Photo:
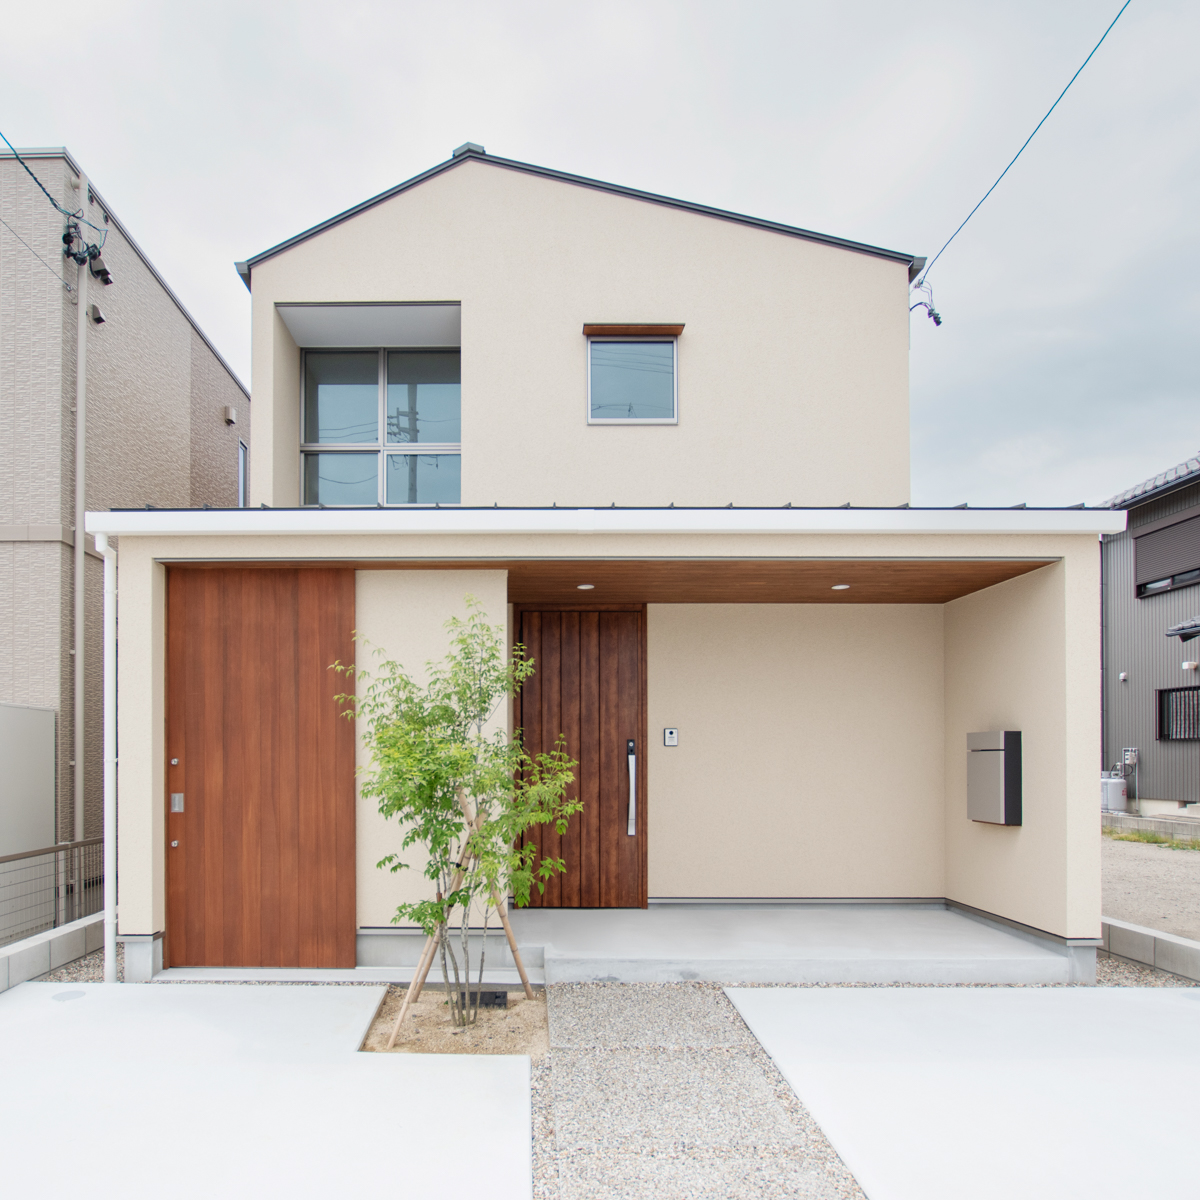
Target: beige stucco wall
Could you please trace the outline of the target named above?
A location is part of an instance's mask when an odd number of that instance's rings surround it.
[[[1099,550],[1095,544],[1072,549],[1061,562],[946,605],[946,896],[1062,936],[1080,938],[1100,936],[1100,840],[1096,778],[1100,755]],[[1020,729],[1023,755],[1023,825],[1010,828],[969,821],[966,814],[966,735],[972,731]]]
[[[943,736],[942,607],[933,605],[651,605],[648,611],[649,791],[649,896],[654,897],[930,897],[943,895]],[[679,727],[679,746],[664,748],[662,730]]]
[[[1062,561],[944,606],[834,605],[654,605],[649,610],[650,895],[945,896],[1068,937],[1090,937],[1099,929],[1099,870],[1094,778],[1099,751],[1098,543],[1091,535],[956,536],[616,537],[125,537],[120,544],[120,771],[121,931],[144,934],[163,928],[163,568],[156,559],[339,559],[478,556],[479,571],[375,570],[358,573],[358,630],[415,668],[445,651],[443,624],[469,590],[482,599],[495,624],[506,620],[505,575],[485,561],[516,556],[721,554],[872,557],[1054,556]],[[986,728],[1020,728],[1025,736],[1025,827],[999,830],[965,818],[965,735]],[[359,925],[385,925],[415,876],[399,881],[374,869],[396,836],[369,805],[359,805]],[[681,728],[679,748],[661,747],[661,730],[670,724]]]
[[[909,499],[907,265],[903,263],[475,162],[467,162],[253,267],[254,501],[286,506],[298,503],[298,354],[274,308],[280,302],[460,301],[462,306],[463,504],[808,504],[896,505]],[[589,427],[586,422],[586,322],[685,323],[679,346],[679,425],[652,427]]]
[[[506,571],[361,571],[356,573],[356,635],[359,641],[356,663],[367,664],[368,670],[382,659],[398,661],[417,681],[426,681],[426,663],[443,659],[450,645],[445,625],[450,616],[466,617],[465,596],[478,598],[491,624],[507,628]],[[422,873],[426,859],[417,846],[401,852],[402,826],[380,815],[375,798],[365,799],[359,794],[356,830],[357,876],[357,919],[359,927],[389,927],[398,904],[432,898],[432,885]],[[410,869],[394,874],[375,865],[389,853],[400,853]],[[362,740],[363,725],[360,720],[357,761],[360,772],[369,768],[369,757]],[[507,724],[507,706],[500,707],[495,724]],[[361,695],[365,682],[360,680],[358,690]]]
[[[154,558],[151,547],[135,539],[124,539],[119,549],[118,582],[118,821],[118,933],[123,934],[152,934],[165,929],[165,697],[166,571]]]

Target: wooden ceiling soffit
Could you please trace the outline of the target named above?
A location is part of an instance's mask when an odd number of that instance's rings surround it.
[[[366,570],[505,570],[508,574],[508,601],[521,604],[602,606],[659,603],[943,604],[1050,565],[1055,559],[762,560],[659,560],[555,559],[524,560],[475,558],[471,559],[339,561],[339,565]],[[247,568],[329,566],[329,560],[302,562],[239,562]],[[208,563],[175,563],[175,567],[232,566],[232,561]]]

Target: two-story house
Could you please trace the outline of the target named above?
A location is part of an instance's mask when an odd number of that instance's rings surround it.
[[[58,148],[0,152],[0,740],[4,760],[0,802],[0,945],[91,909],[100,896],[102,818],[101,563],[91,539],[77,529],[87,508],[236,506],[245,498],[250,442],[248,393],[69,151]],[[100,251],[99,258],[82,253],[88,244]]]
[[[1171,628],[1196,617],[1200,604],[1200,456],[1195,456],[1110,498],[1106,505],[1128,513],[1128,529],[1102,538],[1102,562],[1104,631],[1104,745],[1103,766],[1125,775],[1129,810],[1144,816],[1194,816],[1200,812],[1200,658],[1195,641],[1166,636]]]
[[[640,910],[656,904],[837,901],[948,903],[1056,942],[1077,977],[1086,977],[1101,923],[1094,766],[1099,753],[1099,533],[1123,528],[1122,513],[1088,511],[909,507],[908,283],[921,261],[904,254],[494,157],[470,144],[433,169],[237,266],[254,297],[251,511],[93,512],[88,529],[119,538],[120,927],[131,977],[146,978],[162,964],[339,967],[399,960],[389,923],[398,901],[420,895],[422,880],[375,869],[399,836],[355,790],[356,731],[336,714],[334,660],[353,661],[356,635],[414,669],[445,652],[444,622],[473,594],[538,663],[511,716],[535,749],[562,731],[576,759],[584,808],[560,843],[568,872],[539,899],[543,908]],[[972,820],[968,812],[968,733],[1008,730],[1023,733],[1022,823]]]

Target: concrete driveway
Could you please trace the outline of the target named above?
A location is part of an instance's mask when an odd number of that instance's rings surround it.
[[[727,994],[871,1200],[1062,1200],[1063,1196],[1102,1200],[1143,1196],[1164,1200],[1195,1197],[1199,1190],[1192,1154],[1200,1049],[1191,1034],[1200,1018],[1200,988],[890,988],[726,989]]]
[[[527,1200],[531,1190],[529,1058],[518,1057],[359,1054],[358,1046],[386,990],[378,986],[128,985],[26,983],[0,996],[0,1151],[6,1195],[38,1195],[50,1188],[101,1198],[325,1197],[395,1192],[413,1196],[456,1194]]]

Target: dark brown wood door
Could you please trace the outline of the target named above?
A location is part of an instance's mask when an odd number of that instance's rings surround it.
[[[561,838],[550,825],[529,831],[542,853],[564,858],[566,873],[554,877],[540,897],[535,888],[530,905],[550,907],[646,907],[645,619],[643,609],[622,611],[546,610],[523,608],[517,614],[518,637],[537,666],[534,675],[525,683],[516,706],[516,719],[530,754],[552,749],[559,733],[566,737],[567,751],[580,762],[573,790],[584,803]],[[630,836],[628,742],[634,741],[636,772],[635,834]]]
[[[356,966],[354,724],[340,716],[334,696],[346,690],[344,678],[327,668],[336,660],[353,661],[355,572],[343,569],[169,569],[167,616],[167,924],[165,954],[171,965],[338,968]]]

